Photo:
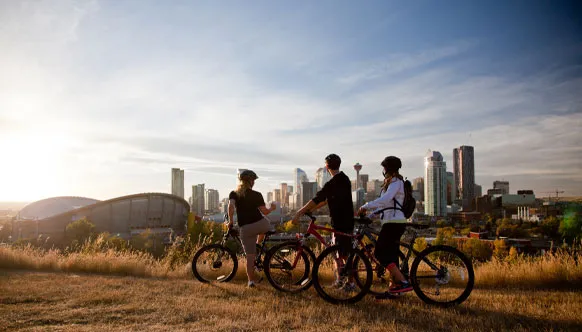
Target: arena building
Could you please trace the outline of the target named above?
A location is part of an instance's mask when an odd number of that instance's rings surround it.
[[[185,233],[190,207],[187,201],[180,197],[164,193],[141,193],[102,201],[81,197],[57,197],[46,199],[29,204],[20,211],[13,225],[12,239],[50,239],[57,241],[65,237],[67,224],[85,217],[94,224],[96,232],[107,232],[127,239],[146,230],[155,233],[167,235],[169,241],[173,235],[181,235]]]

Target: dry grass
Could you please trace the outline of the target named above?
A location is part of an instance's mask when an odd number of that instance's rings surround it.
[[[43,250],[29,246],[24,248],[8,247],[0,247],[0,268],[21,269],[45,271],[76,272],[122,275],[142,277],[184,277],[188,274],[185,268],[173,270],[163,261],[154,259],[151,255],[140,252],[118,251],[111,249],[100,252],[84,252],[63,253],[57,250]]]
[[[397,300],[376,302],[369,297],[352,306],[332,306],[320,299],[313,290],[297,295],[289,295],[277,292],[265,283],[254,289],[247,289],[243,280],[218,285],[208,285],[187,279],[164,279],[71,274],[67,273],[23,272],[0,270],[0,330],[62,331],[109,330],[159,330],[242,331],[261,330],[286,331],[290,330],[333,331],[343,330],[358,331],[417,331],[421,330],[442,331],[458,330],[467,331],[513,330],[520,331],[543,330],[580,330],[582,323],[580,316],[582,309],[582,298],[578,291],[548,291],[490,290],[476,289],[468,300],[456,309],[441,309],[426,305],[413,295],[407,295]]]
[[[332,306],[320,299],[312,289],[296,296],[277,292],[266,281],[256,289],[246,289],[244,271],[239,270],[236,280],[226,284],[214,285],[202,284],[192,279],[187,265],[173,270],[166,264],[143,254],[112,251],[64,254],[56,251],[42,251],[31,248],[0,247],[0,330],[58,330],[69,331],[92,330],[171,330],[236,331],[259,330],[378,331],[393,330],[407,331],[430,330],[442,331],[457,330],[469,331],[512,330],[522,331],[537,330],[582,330],[581,267],[573,257],[563,254],[535,259],[519,258],[513,263],[493,261],[476,267],[476,287],[468,300],[457,308],[441,309],[426,305],[411,293],[398,300],[376,302],[370,297],[352,306]],[[29,272],[22,269],[30,270],[70,272]],[[126,275],[124,277],[105,274]]]

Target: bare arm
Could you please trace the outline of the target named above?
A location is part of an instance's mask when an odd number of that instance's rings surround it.
[[[324,206],[327,204],[327,201],[323,201],[318,204],[317,204],[312,200],[310,200],[307,204],[302,207],[295,215],[292,220],[293,224],[298,222],[300,217],[306,213],[315,210]]]
[[[263,205],[258,207],[259,211],[264,215],[268,215],[269,214],[276,209],[276,204],[272,202],[270,208],[267,208],[267,207]]]

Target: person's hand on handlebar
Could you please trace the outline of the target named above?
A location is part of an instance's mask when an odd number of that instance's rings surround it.
[[[361,216],[359,217],[365,216],[367,211],[366,208],[362,207],[360,207],[356,213],[356,216]]]

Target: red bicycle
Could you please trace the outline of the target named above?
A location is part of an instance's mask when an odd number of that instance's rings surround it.
[[[356,244],[361,242],[361,235],[341,232],[331,228],[315,225],[316,218],[307,213],[311,221],[306,232],[302,234],[297,234],[297,239],[280,244],[270,249],[264,260],[264,271],[267,279],[273,287],[281,291],[294,293],[306,290],[313,284],[320,296],[332,303],[351,303],[359,301],[368,291],[372,283],[372,266],[363,251],[352,248],[346,251],[338,246],[331,246],[320,233],[325,231],[352,238]],[[320,255],[316,260],[312,250],[307,246],[306,242],[312,235],[327,248]],[[317,272],[314,268],[313,273],[306,273],[307,264],[298,264],[307,260],[314,263],[309,265],[316,266],[319,260],[319,266],[324,266]],[[333,257],[333,262],[329,263],[319,259],[331,257],[330,253],[337,253]],[[329,264],[333,265],[332,269],[327,268]]]

